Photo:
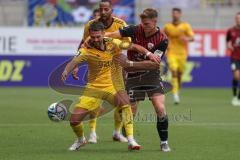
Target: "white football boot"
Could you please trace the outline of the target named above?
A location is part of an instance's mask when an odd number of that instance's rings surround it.
[[[80,147],[84,146],[87,142],[85,137],[80,137],[82,138],[78,138],[69,148],[69,151],[75,151],[79,150]]]
[[[113,141],[124,142],[128,142],[127,138],[125,137],[120,133],[118,133],[114,132],[113,135]]]
[[[128,141],[128,150],[140,150],[141,149],[141,145],[140,145],[133,139],[132,139]]]
[[[236,96],[234,97],[233,97],[231,102],[233,106],[240,106],[240,103],[237,96]]]
[[[167,141],[165,142],[161,142],[160,147],[161,151],[166,152],[170,152],[171,150],[169,146]]]

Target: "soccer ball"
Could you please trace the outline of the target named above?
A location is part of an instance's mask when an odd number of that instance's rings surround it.
[[[67,115],[67,110],[65,106],[61,103],[55,103],[51,104],[48,108],[48,112],[47,113],[50,120],[57,122],[61,121],[65,119]]]

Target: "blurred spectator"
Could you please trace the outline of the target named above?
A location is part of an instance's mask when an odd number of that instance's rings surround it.
[[[93,18],[96,19],[100,17],[100,10],[98,9],[94,9],[93,12]]]

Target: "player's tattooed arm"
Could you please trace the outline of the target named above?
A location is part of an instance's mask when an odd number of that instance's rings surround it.
[[[122,66],[125,70],[129,72],[129,71],[133,71],[146,70],[146,69],[148,70],[152,70],[159,69],[160,65],[159,67],[160,64],[158,64],[149,60],[137,62],[133,61],[129,61],[126,56],[121,54],[122,55],[116,55],[113,57],[113,61],[116,63],[117,63]]]

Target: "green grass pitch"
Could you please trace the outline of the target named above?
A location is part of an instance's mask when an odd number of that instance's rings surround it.
[[[135,126],[135,137],[142,146],[142,150],[134,152],[129,152],[125,143],[112,142],[113,116],[112,112],[98,120],[97,131],[99,137],[98,144],[93,145],[89,144],[77,152],[71,152],[67,150],[74,140],[74,135],[67,122],[55,123],[49,120],[46,113],[48,106],[52,103],[60,100],[65,97],[47,88],[0,88],[0,159],[23,160],[94,160],[99,159],[106,160],[119,159],[140,160],[147,159],[151,160],[156,159],[165,160],[239,160],[240,156],[240,107],[234,107],[230,105],[231,97],[231,89],[183,89],[181,93],[182,99],[182,103],[176,107],[172,103],[170,94],[167,95],[166,103],[168,114],[170,119],[169,136],[169,141],[172,151],[169,153],[160,152],[159,141],[154,120],[154,110],[148,100],[140,103],[139,112],[136,119]],[[88,135],[88,128],[85,124],[86,135]]]

